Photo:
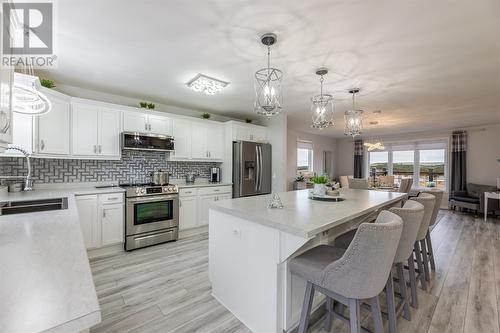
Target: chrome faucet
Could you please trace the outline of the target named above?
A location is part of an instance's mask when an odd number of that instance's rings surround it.
[[[23,191],[32,191],[33,183],[31,172],[30,155],[25,149],[15,146],[11,146],[5,149],[8,150],[14,150],[18,151],[22,153],[26,159],[27,166],[28,172],[26,177],[22,176],[0,176],[0,179],[10,179],[21,178],[25,178],[25,181]]]

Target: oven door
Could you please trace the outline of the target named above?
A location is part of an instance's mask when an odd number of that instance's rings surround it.
[[[179,207],[178,195],[159,195],[157,196],[131,198],[127,199],[126,224],[126,234],[127,236],[174,227],[178,227],[178,205]]]

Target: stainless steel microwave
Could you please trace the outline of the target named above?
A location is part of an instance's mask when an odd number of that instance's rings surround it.
[[[122,132],[122,149],[135,150],[163,151],[167,152],[174,151],[174,138],[170,136],[166,135],[156,134],[151,133],[129,132]]]

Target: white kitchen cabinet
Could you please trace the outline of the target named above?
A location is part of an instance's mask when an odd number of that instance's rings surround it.
[[[213,125],[208,128],[206,141],[207,143],[207,149],[209,156],[210,160],[222,160],[224,156],[224,128],[220,125]]]
[[[192,137],[191,122],[187,120],[181,119],[173,119],[173,132],[174,142],[175,151],[171,153],[171,158],[176,159],[191,159],[191,139]]]
[[[120,158],[121,111],[100,107],[94,104],[76,103],[72,103],[72,151],[73,155],[88,156],[102,156]]]
[[[54,96],[47,96],[50,100],[52,104],[52,110],[46,114],[35,117],[36,139],[36,153],[42,155],[70,155],[70,102]]]
[[[199,188],[198,193],[198,225],[207,225],[209,216],[209,207],[210,203],[221,200],[228,199],[232,198],[232,186],[214,186],[212,187],[205,187]]]
[[[105,108],[101,108],[99,112],[98,131],[98,152],[100,156],[113,157],[121,158],[120,138],[121,134],[121,123],[122,111]]]
[[[14,77],[14,67],[0,66],[0,152],[3,152],[5,148],[7,148],[8,144],[12,143],[12,92],[12,88]],[[0,36],[0,45],[4,45],[4,37],[10,38],[9,28],[8,30],[5,26]],[[0,56],[3,60],[3,46],[0,50]],[[0,9],[0,16],[3,16],[3,5]]]
[[[200,196],[198,202],[199,202],[198,215],[198,225],[202,226],[203,225],[207,225],[208,223],[209,211],[209,204],[216,201],[216,195],[202,195],[204,196]]]
[[[98,130],[99,110],[95,105],[74,103],[72,105],[72,153],[75,155],[98,155]]]
[[[257,125],[240,123],[232,121],[230,123],[232,126],[232,140],[248,141],[261,142],[267,142],[268,138],[267,137],[267,128],[262,126]]]
[[[12,142],[11,146],[19,147],[23,149],[27,152],[31,154],[33,151],[32,142],[33,144],[33,116],[24,114],[16,113],[12,113]],[[5,153],[6,156],[22,156],[21,152],[14,150],[7,150]]]
[[[101,245],[103,246],[115,244],[124,242],[124,208],[123,204],[105,204],[100,206],[101,224]]]
[[[80,223],[85,243],[87,249],[93,249],[124,242],[124,214],[123,193],[114,193],[112,194],[88,195],[76,196],[76,201]]]
[[[208,129],[206,125],[204,124],[193,123],[191,126],[191,159],[209,159],[209,154],[207,148],[207,141]]]
[[[97,195],[87,195],[83,196],[78,196],[75,198],[78,211],[80,225],[81,227],[85,245],[87,249],[97,248],[100,244],[99,229],[98,206],[98,200]]]
[[[183,230],[199,226],[198,225],[197,217],[198,200],[197,195],[191,196],[179,196],[179,230]]]
[[[168,135],[172,135],[172,120],[169,118],[164,116],[153,114],[148,114],[141,112],[126,112],[124,118],[124,131],[132,132],[149,133]]]

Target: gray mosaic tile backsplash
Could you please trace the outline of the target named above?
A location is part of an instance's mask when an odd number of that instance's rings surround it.
[[[196,172],[203,178],[209,178],[209,168],[222,165],[215,162],[188,162],[168,161],[166,153],[139,151],[129,151],[125,150],[122,155],[122,159],[118,161],[102,160],[53,159],[31,158],[33,180],[37,183],[95,182],[100,181],[112,181],[120,183],[133,182],[145,182],[151,179],[145,176],[152,171],[160,169],[171,173],[173,178],[183,178],[187,172]],[[24,158],[12,157],[0,157],[0,175],[25,176],[27,170]]]

